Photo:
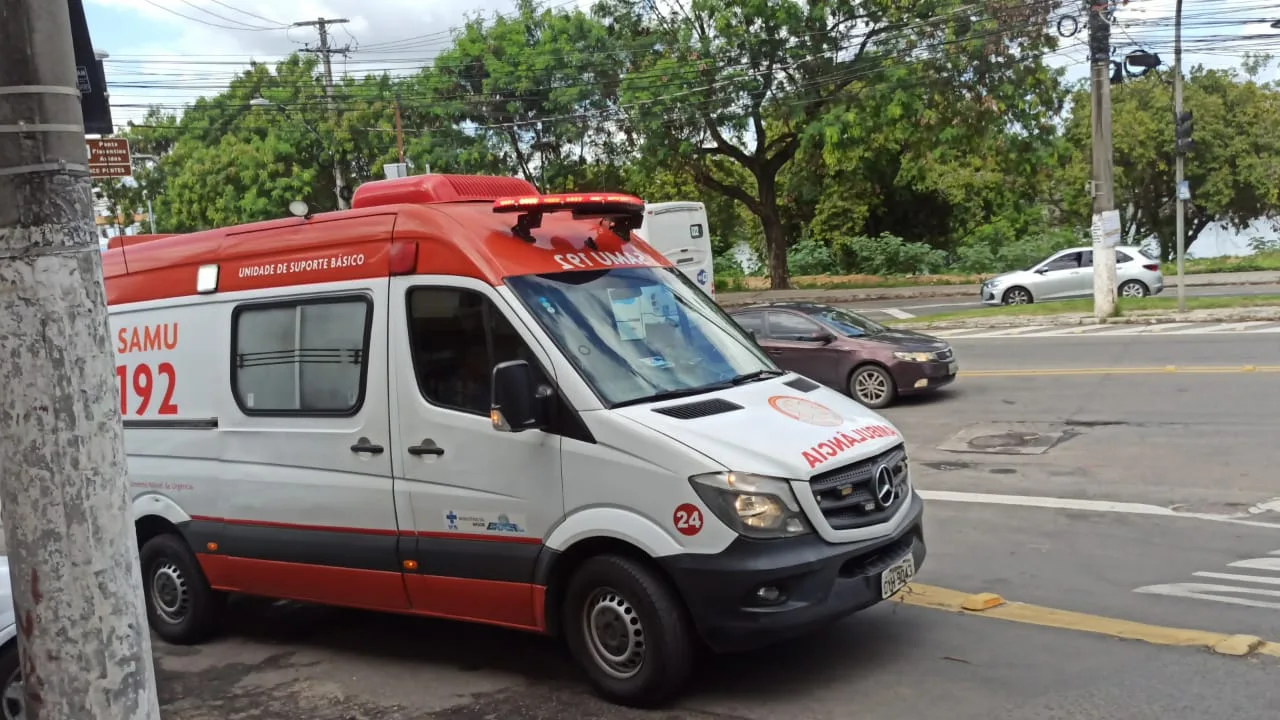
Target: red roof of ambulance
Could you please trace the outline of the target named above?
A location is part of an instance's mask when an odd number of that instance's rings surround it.
[[[473,277],[498,286],[509,276],[575,270],[602,269],[617,265],[670,266],[668,260],[636,238],[627,243],[602,227],[599,220],[574,220],[569,212],[546,213],[532,245],[512,234],[517,215],[493,213],[494,197],[537,195],[531,184],[512,178],[430,175],[364,183],[353,195],[353,209],[300,218],[291,217],[188,234],[124,241],[102,253],[108,303],[117,304],[195,295],[197,268],[217,264],[219,293],[383,277],[413,268],[412,273]]]

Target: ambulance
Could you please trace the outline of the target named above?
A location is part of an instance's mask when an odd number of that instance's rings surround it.
[[[645,204],[643,222],[635,234],[664,256],[701,289],[714,298],[715,293],[714,278],[714,256],[709,233],[706,209],[702,202],[671,202]]]
[[[812,631],[891,597],[909,582],[925,558],[921,500],[912,486],[903,436],[891,423],[837,392],[778,369],[721,309],[634,232],[643,220],[643,201],[620,194],[540,195],[532,185],[513,178],[428,175],[370,182],[357,189],[350,210],[313,215],[302,203],[283,219],[181,235],[122,237],[103,256],[147,612],[151,628],[167,642],[194,645],[215,635],[224,597],[241,594],[481,623],[562,638],[597,692],[616,703],[650,707],[672,699],[690,676],[697,651],[736,652]]]

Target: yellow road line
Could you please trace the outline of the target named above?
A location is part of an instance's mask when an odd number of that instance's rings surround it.
[[[1046,627],[1092,633],[1116,638],[1137,640],[1156,645],[1205,648],[1221,654],[1237,656],[1262,655],[1280,658],[1280,643],[1270,642],[1248,635],[1232,635],[1208,631],[1152,625],[1102,616],[1027,604],[1006,602],[1000,596],[989,593],[972,594],[940,587],[912,583],[892,600],[907,605],[948,611]]]
[[[983,370],[960,371],[957,376],[966,377],[1023,377],[1046,376],[1084,375],[1142,375],[1165,374],[1236,374],[1259,373],[1280,373],[1280,366],[1259,366],[1255,365],[1235,366],[1171,366],[1099,368],[1063,368]]]

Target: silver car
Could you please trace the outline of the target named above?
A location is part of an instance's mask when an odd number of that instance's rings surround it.
[[[1094,277],[1092,247],[1081,247],[1061,251],[1029,269],[1000,275],[983,283],[981,290],[981,302],[990,305],[1012,305],[1092,296]],[[1161,293],[1165,287],[1159,262],[1137,246],[1120,246],[1116,248],[1117,264],[1117,292],[1120,297],[1138,298]]]

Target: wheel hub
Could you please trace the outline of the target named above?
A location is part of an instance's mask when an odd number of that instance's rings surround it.
[[[185,619],[190,602],[190,595],[187,583],[180,569],[171,562],[165,562],[152,573],[151,594],[154,606],[161,619],[172,624],[178,624]]]
[[[587,644],[598,666],[611,676],[620,679],[627,679],[637,674],[643,665],[645,650],[644,630],[635,608],[620,594],[611,590],[603,589],[595,592],[584,607],[583,622]]]
[[[856,381],[856,391],[860,398],[870,402],[878,402],[883,396],[887,389],[886,381],[879,373],[871,372],[860,374]]]
[[[5,720],[25,720],[25,702],[24,687],[22,682],[20,670],[14,670],[6,680],[0,698],[0,713]]]

